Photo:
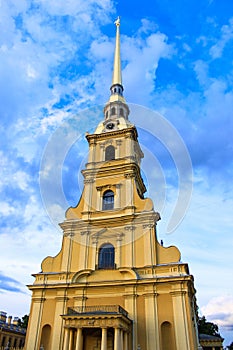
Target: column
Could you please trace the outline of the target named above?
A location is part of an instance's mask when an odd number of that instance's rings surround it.
[[[105,145],[104,144],[100,144],[100,159],[97,161],[104,161],[105,157],[105,151],[104,153],[105,149]]]
[[[88,161],[89,163],[91,162],[95,162],[95,156],[96,142],[93,140],[90,141],[89,153],[89,157]]]
[[[30,315],[30,321],[29,328],[27,334],[26,345],[26,349],[37,349],[39,346],[39,336],[41,325],[41,319],[42,315],[43,305],[45,298],[41,297],[37,298],[33,297],[32,300],[32,305]]]
[[[123,338],[123,350],[128,350],[128,334],[125,330]]]
[[[85,231],[86,242],[85,243],[85,253],[84,268],[87,269],[89,267],[90,268],[88,265],[89,252],[90,246],[90,231]]]
[[[147,349],[160,350],[159,337],[158,316],[157,311],[157,294],[153,291],[151,291],[144,295],[145,301],[145,307],[146,327],[146,337]]]
[[[78,262],[79,270],[85,269],[85,264],[86,248],[87,250],[86,243],[86,231],[81,231],[79,237],[79,255]]]
[[[102,186],[100,186],[96,188],[97,190],[96,206],[96,210],[99,211],[103,210],[102,209],[102,195],[101,197]]]
[[[95,268],[98,263],[98,252],[97,248],[98,240],[96,236],[92,237],[92,261],[91,265],[94,270]]]
[[[120,158],[121,154],[120,149],[121,143],[122,145],[122,140],[117,140],[116,143],[117,147],[116,148],[116,159]]]
[[[69,332],[70,334],[69,329],[70,328],[65,328],[64,333],[64,345],[63,349],[65,350],[69,350],[69,341],[70,337]]]
[[[72,329],[70,329],[69,336],[69,345],[68,350],[72,350],[73,348],[74,330]]]
[[[69,265],[70,263],[70,255],[73,241],[73,237],[74,233],[71,226],[71,229],[67,229],[64,233],[63,240],[63,251],[61,265],[61,271],[68,271],[70,267]]]
[[[119,183],[120,184],[116,184],[116,195],[115,206],[117,209],[122,207],[123,205],[121,203],[121,184]]]
[[[138,341],[137,332],[137,298],[136,289],[135,291],[134,288],[130,291],[130,290],[127,292],[129,293],[124,295],[125,303],[125,309],[128,311],[129,315],[133,322],[132,327],[132,349],[134,350],[136,349],[136,345]]]
[[[120,345],[122,350],[123,350],[124,343],[123,342],[123,334],[124,332],[122,328],[120,331]]]
[[[56,300],[55,314],[54,318],[56,319],[56,323],[54,325],[54,329],[52,334],[52,338],[51,349],[60,349],[60,347],[62,343],[62,339],[63,321],[61,315],[65,313],[64,312],[66,305],[66,301],[69,299],[64,295],[60,295],[55,298]]]
[[[126,207],[130,207],[131,210],[133,205],[133,188],[132,179],[134,178],[134,174],[132,173],[127,173],[124,175],[126,179],[125,182],[125,196],[126,194],[125,201],[125,205]]]
[[[84,212],[89,212],[90,209],[92,205],[92,188],[94,180],[92,179],[85,179],[84,182]]]
[[[82,350],[83,346],[83,341],[82,328],[78,328],[77,331],[76,346],[75,350]]]
[[[154,224],[147,224],[143,225],[143,227],[144,231],[145,230],[143,234],[144,244],[144,266],[150,265],[154,265],[156,264],[155,241]]]
[[[120,330],[121,332],[120,328],[115,328],[114,333],[114,350],[122,350],[121,345],[121,337]]]
[[[127,231],[125,235],[125,242],[127,242],[127,247],[128,253],[125,258],[126,259],[124,263],[126,267],[131,267],[135,266],[135,226],[125,226],[125,230]]]
[[[102,328],[102,333],[101,346],[101,350],[107,350],[107,328]]]
[[[121,257],[122,251],[121,252],[122,246],[122,235],[123,237],[122,233],[118,233],[120,234],[117,234],[117,249],[115,251],[115,260],[117,267],[121,267],[122,265]]]
[[[187,317],[184,297],[186,292],[184,291],[173,291],[175,292],[171,292],[173,305],[173,312],[175,327],[175,331],[176,345],[177,349],[188,350],[190,350],[189,341],[188,329],[187,322]]]
[[[125,156],[128,157],[132,157],[134,155],[133,144],[133,140],[131,139],[131,135],[127,135],[126,137],[125,148]]]

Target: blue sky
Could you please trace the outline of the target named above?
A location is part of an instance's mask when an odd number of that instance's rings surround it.
[[[88,149],[84,136],[86,131],[92,131],[101,119],[101,108],[108,99],[111,80],[115,34],[114,20],[120,14],[123,81],[126,99],[133,113],[136,104],[161,114],[170,124],[167,130],[158,131],[156,122],[142,120],[131,113],[130,119],[138,125],[140,139],[145,155],[142,169],[148,188],[148,193],[161,213],[162,219],[158,226],[158,237],[167,245],[175,244],[181,249],[182,261],[187,262],[194,277],[200,311],[211,321],[217,322],[227,343],[233,341],[232,332],[233,328],[232,227],[233,195],[232,183],[233,167],[232,155],[233,113],[233,1],[202,0],[124,1],[99,0],[95,1],[59,0],[6,0],[1,2],[0,36],[0,131],[0,169],[1,173],[0,226],[1,265],[0,278],[1,309],[17,317],[29,312],[30,296],[25,285],[33,282],[31,274],[40,270],[41,260],[48,255],[55,255],[60,249],[62,235],[56,223],[63,221],[66,208],[78,202],[82,181],[79,172],[83,168]],[[167,225],[172,215],[179,191],[187,194],[186,190],[179,188],[178,159],[174,159],[175,145],[169,133],[174,128],[185,142],[192,162],[192,197],[182,222],[174,232],[167,234]],[[153,138],[160,133],[165,144]],[[188,175],[183,168],[181,174]]]

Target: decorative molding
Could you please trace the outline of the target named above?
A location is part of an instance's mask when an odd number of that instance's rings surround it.
[[[85,179],[84,182],[84,184],[94,183],[95,180],[93,179]]]
[[[85,235],[89,235],[91,232],[87,230],[86,231],[82,231],[80,232],[81,236]]]
[[[124,229],[128,231],[132,231],[137,227],[133,226],[125,226]]]
[[[97,191],[101,191],[107,189],[116,188],[120,188],[121,184],[105,184],[107,185],[98,186],[96,187]]]
[[[173,296],[171,297],[176,297],[181,296],[187,294],[187,292],[185,291],[172,291],[169,293]]]
[[[59,296],[55,297],[55,300],[58,302],[64,302],[69,300],[70,299],[66,296]]]
[[[135,206],[131,205],[132,206],[128,206],[124,207],[124,209],[128,209],[135,210],[137,208]]]
[[[64,237],[70,237],[68,236],[72,237],[76,234],[72,231],[74,230],[71,231],[65,231],[64,233]]]
[[[118,189],[119,189],[123,186],[121,185],[123,184],[119,183],[114,186]]]
[[[32,297],[32,301],[36,303],[43,303],[46,299],[47,298],[41,297]]]
[[[129,294],[125,294],[122,296],[126,299],[129,298],[130,299],[134,299],[140,296],[136,293],[131,293]]]
[[[151,229],[154,228],[155,224],[154,223],[152,224],[143,224],[143,229],[147,229],[147,228]]]
[[[120,234],[117,234],[117,240],[118,242],[122,241],[124,236],[126,235],[122,233],[118,233]]]
[[[128,179],[129,178],[134,178],[135,176],[135,174],[133,173],[126,173],[125,172],[124,177]]]
[[[89,145],[92,146],[92,145],[96,145],[96,140],[94,139],[90,139]]]
[[[111,138],[110,140],[106,140],[104,144],[106,145],[111,144],[112,146],[113,142]]]
[[[149,293],[145,293],[141,294],[146,298],[150,298],[153,297],[153,298],[158,296],[159,294],[156,292],[147,292]]]

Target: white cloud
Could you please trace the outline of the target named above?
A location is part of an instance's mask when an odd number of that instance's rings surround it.
[[[210,54],[214,60],[215,59],[220,58],[223,54],[224,49],[227,44],[233,39],[233,19],[232,17],[229,21],[229,24],[225,25],[222,26],[221,31],[221,36],[217,43],[210,48]]]
[[[5,202],[0,202],[0,211],[1,215],[6,216],[8,216],[14,213],[15,210],[16,209],[7,203]]]
[[[207,304],[201,308],[203,315],[205,315],[208,320],[217,324],[223,332],[227,332],[229,331],[232,335],[233,327],[233,296],[231,295],[223,295],[210,299],[210,300]],[[232,341],[232,338],[228,340]]]
[[[123,71],[124,81],[127,88],[127,92],[126,94],[129,102],[135,102],[148,105],[151,100],[151,95],[154,90],[155,86],[156,69],[157,69],[159,60],[162,58],[169,58],[174,52],[173,47],[167,43],[167,39],[166,35],[159,33],[152,33],[144,40],[139,37],[131,38],[123,37],[122,42],[123,59],[127,63]]]

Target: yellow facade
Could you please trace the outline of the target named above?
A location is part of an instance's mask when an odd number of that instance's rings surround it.
[[[65,221],[60,225],[64,233],[61,251],[54,257],[46,257],[42,263],[42,272],[35,274],[35,283],[28,288],[32,291],[32,299],[28,332],[26,342],[26,350],[39,350],[41,346],[46,350],[191,350],[198,349],[198,340],[196,326],[196,303],[193,277],[189,274],[188,265],[180,262],[180,251],[175,247],[163,247],[157,242],[156,225],[161,216],[154,210],[152,200],[143,197],[146,190],[140,171],[140,163],[143,156],[137,137],[137,129],[128,121],[129,109],[123,97],[123,87],[121,82],[119,21],[118,19],[113,76],[113,83],[111,87],[111,96],[104,109],[104,118],[97,127],[95,133],[86,135],[89,146],[88,162],[82,172],[84,179],[84,189],[78,205],[67,210]]]

